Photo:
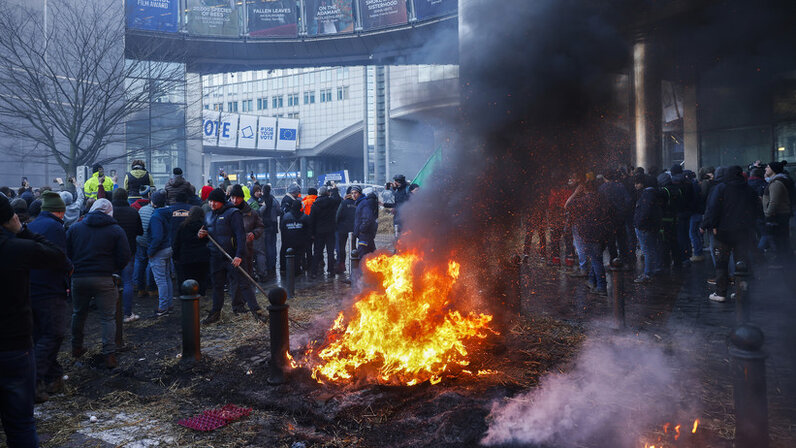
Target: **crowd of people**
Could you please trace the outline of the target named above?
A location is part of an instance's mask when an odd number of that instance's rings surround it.
[[[63,370],[56,358],[70,326],[72,356],[77,360],[86,354],[84,330],[88,314],[95,308],[100,321],[103,364],[110,369],[116,368],[116,306],[121,288],[123,323],[131,323],[142,317],[134,313],[134,299],[150,296],[157,298],[153,319],[172,313],[176,287],[189,278],[198,281],[200,295],[211,294],[213,304],[202,324],[218,323],[228,293],[233,313],[251,313],[255,319],[267,323],[267,317],[256,298],[254,281],[267,282],[276,278],[277,269],[286,270],[285,255],[290,248],[295,255],[295,274],[332,277],[345,273],[348,238],[353,235],[359,257],[374,251],[380,205],[393,210],[396,224],[400,226],[400,207],[410,198],[410,186],[401,174],[388,187],[393,194],[388,204],[382,203],[373,188],[353,184],[342,191],[331,182],[319,188],[309,188],[303,196],[298,184],[292,184],[280,201],[273,195],[269,184],[261,184],[253,177],[246,185],[230,183],[227,175],[217,189],[209,182],[197,191],[178,167],[162,189],[156,188],[143,160],[135,160],[124,177],[106,176],[100,163],[92,166],[92,175],[81,187],[71,178],[55,187],[33,188],[25,182],[19,189],[0,188],[0,264],[0,275],[7,289],[6,312],[0,318],[0,413],[9,447],[38,446],[32,406],[64,391]],[[281,248],[277,249],[277,235],[281,233]]]
[[[697,174],[677,164],[662,172],[624,166],[600,175],[572,173],[565,182],[551,188],[544,202],[534,207],[526,225],[525,254],[531,253],[534,234],[538,240],[539,255],[552,265],[566,264],[570,277],[584,277],[590,290],[601,295],[608,294],[604,261],[606,251],[613,265],[619,269],[635,270],[637,254],[643,259],[643,267],[634,281],[641,284],[651,283],[663,273],[687,268],[692,264],[706,261],[705,251],[713,265],[715,275],[707,280],[716,287],[708,298],[717,302],[726,302],[736,266],[748,270],[753,266],[780,269],[793,258],[790,236],[790,221],[796,207],[796,191],[793,178],[786,170],[787,161],[774,161],[764,165],[758,161],[744,169],[738,166],[700,168]]]

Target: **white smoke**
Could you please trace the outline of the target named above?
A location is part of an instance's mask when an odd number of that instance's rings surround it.
[[[567,373],[550,374],[542,379],[539,387],[525,394],[494,405],[488,420],[490,426],[482,443],[488,445],[523,443],[535,444],[553,444],[557,446],[581,446],[585,442],[598,442],[600,446],[637,447],[640,434],[644,430],[672,419],[681,396],[677,375],[679,364],[670,356],[666,355],[660,347],[638,336],[612,336],[607,338],[603,336],[588,338],[583,350]]]

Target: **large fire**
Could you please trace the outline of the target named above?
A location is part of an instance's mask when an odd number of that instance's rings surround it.
[[[463,314],[451,307],[450,293],[459,276],[460,264],[450,260],[446,266],[428,266],[421,263],[422,254],[412,251],[391,256],[384,254],[368,259],[365,263],[366,270],[381,276],[381,288],[363,292],[357,296],[351,317],[347,320],[341,311],[320,347],[310,349],[309,358],[313,378],[320,382],[342,383],[362,378],[384,383],[413,385],[429,380],[433,385],[441,380],[443,375],[455,369],[466,374],[462,367],[469,365],[467,342],[487,337],[491,315],[471,313]],[[423,268],[422,274],[416,275],[419,266]]]

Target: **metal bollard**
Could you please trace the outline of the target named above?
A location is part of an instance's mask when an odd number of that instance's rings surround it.
[[[764,342],[764,335],[758,327],[746,323],[739,326],[730,334],[728,344],[729,353],[732,358],[732,372],[734,391],[735,419],[736,423],[735,444],[736,448],[768,448],[769,442],[767,402],[767,392],[765,362],[767,354],[761,350]]]
[[[358,292],[359,282],[361,277],[360,266],[360,259],[359,255],[358,250],[354,249],[351,254],[351,264],[350,277],[351,285],[355,292]]]
[[[289,298],[293,298],[295,295],[295,273],[296,269],[295,262],[295,250],[292,248],[288,248],[285,255],[286,263],[286,281],[287,293]]]
[[[619,258],[615,258],[611,263],[609,270],[611,272],[613,289],[612,292],[612,308],[614,324],[614,329],[618,330],[622,330],[626,327],[625,312],[624,285],[624,280],[621,268],[622,264],[621,260]]]
[[[735,295],[736,315],[736,322],[740,325],[750,321],[749,283],[750,277],[751,277],[746,263],[742,261],[738,261],[735,265],[736,291]]]
[[[268,298],[271,305],[268,306],[269,316],[270,338],[271,353],[270,372],[268,380],[269,384],[282,384],[286,382],[286,372],[289,366],[287,355],[289,350],[289,325],[288,312],[289,306],[285,304],[288,296],[286,289],[280,288],[273,288],[268,293]]]
[[[200,340],[200,304],[199,285],[197,281],[189,279],[183,282],[181,286],[181,295],[180,299],[181,303],[182,345],[182,354],[181,361],[193,360],[197,361],[201,359]]]
[[[113,276],[113,280],[118,290],[118,295],[116,303],[115,318],[116,329],[115,336],[115,343],[118,351],[124,350],[125,348],[123,333],[123,286],[120,275],[114,274]]]
[[[348,232],[349,249],[348,256],[348,270],[349,274],[350,274],[353,267],[351,258],[356,250],[356,241],[353,235],[353,232]]]

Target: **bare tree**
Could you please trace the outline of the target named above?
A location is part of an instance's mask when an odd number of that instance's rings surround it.
[[[147,110],[152,102],[185,89],[183,68],[178,64],[150,63],[161,49],[154,45],[140,54],[125,54],[124,42],[125,32],[124,14],[119,2],[103,0],[47,0],[48,10],[6,5],[7,0],[0,0],[0,131],[20,142],[28,143],[36,149],[31,154],[52,159],[62,167],[67,175],[74,175],[78,166],[109,159],[103,152],[110,143],[125,141],[125,121]]]

